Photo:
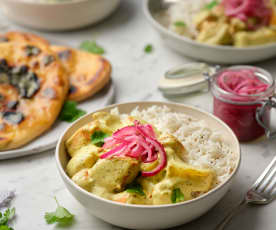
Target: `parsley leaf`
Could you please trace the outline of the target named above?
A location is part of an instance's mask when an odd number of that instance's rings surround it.
[[[66,101],[63,106],[61,113],[60,112],[59,118],[60,120],[68,122],[72,122],[76,120],[82,116],[86,114],[87,113],[83,110],[77,108],[77,103],[73,101]]]
[[[176,203],[181,202],[185,200],[184,195],[179,188],[175,188],[177,189],[174,189],[172,193],[171,198],[172,203]]]
[[[67,225],[71,224],[74,218],[74,215],[69,212],[68,210],[61,206],[59,204],[56,198],[55,198],[57,205],[57,210],[56,208],[55,212],[46,212],[44,217],[47,223],[50,224],[57,223],[61,225]]]
[[[153,46],[150,44],[149,44],[145,46],[144,51],[146,53],[151,53],[153,50]]]
[[[92,143],[99,147],[102,147],[104,144],[104,139],[110,136],[110,135],[105,133],[101,131],[96,131],[91,135],[91,139]]]
[[[132,182],[132,183],[127,185],[126,187],[126,191],[129,193],[134,193],[144,196],[145,194],[143,190],[141,185],[140,184],[136,182]]]
[[[96,54],[104,54],[105,52],[105,50],[94,41],[86,40],[81,43],[80,48],[81,49],[88,52]]]
[[[186,25],[186,23],[182,21],[176,21],[175,23],[174,21],[174,26],[179,27],[185,27]]]
[[[0,230],[13,230],[12,228],[8,226],[8,222],[15,216],[15,208],[11,208],[13,209],[8,209],[3,213],[0,212]]]
[[[206,9],[209,10],[213,9],[213,6],[214,8],[217,4],[218,6],[218,1],[216,0],[214,0],[212,1],[205,6]]]

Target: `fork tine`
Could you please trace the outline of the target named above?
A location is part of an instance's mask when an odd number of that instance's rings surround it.
[[[274,172],[274,176],[271,178],[270,182],[267,187],[266,190],[267,193],[269,194],[273,194],[273,191],[276,187],[276,177],[275,172]],[[275,171],[276,171],[276,166],[275,169],[274,171]]]
[[[271,181],[273,178],[276,172],[276,168],[274,164],[270,169],[268,173],[267,173],[265,178],[264,178],[262,182],[259,186],[258,191],[264,192],[266,189],[269,184],[270,186]]]
[[[252,188],[253,189],[258,190],[260,185],[262,185],[263,182],[266,177],[269,173],[271,171],[272,167],[275,167],[276,157],[276,155],[271,162],[260,176],[253,185]]]

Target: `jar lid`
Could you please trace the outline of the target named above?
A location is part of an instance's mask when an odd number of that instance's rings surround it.
[[[177,95],[190,93],[202,90],[208,88],[208,83],[207,79],[204,75],[211,75],[215,73],[216,69],[215,67],[210,66],[205,63],[199,63],[195,62],[193,63],[188,63],[174,68],[166,72],[164,77],[161,78],[158,87],[161,92],[167,95]]]

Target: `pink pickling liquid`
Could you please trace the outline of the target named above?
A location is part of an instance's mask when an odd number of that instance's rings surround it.
[[[247,69],[249,70],[228,70],[222,73],[217,77],[216,82],[219,87],[226,91],[232,93],[227,95],[220,95],[220,97],[214,96],[214,114],[222,120],[231,127],[234,132],[239,140],[243,142],[253,140],[265,134],[264,128],[259,125],[256,119],[256,109],[262,105],[254,100],[250,95],[262,93],[270,86],[263,82],[257,77],[255,75],[253,70]],[[262,117],[264,123],[268,124],[270,120],[270,111],[271,110],[267,109],[264,114],[263,119]],[[245,103],[240,105],[239,102]]]

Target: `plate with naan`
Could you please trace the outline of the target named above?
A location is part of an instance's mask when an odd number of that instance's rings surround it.
[[[112,103],[114,95],[114,88],[110,77],[111,73],[111,65],[104,57],[75,49],[70,47],[62,46],[53,46],[45,39],[33,34],[18,32],[8,32],[0,36],[0,149],[0,159],[4,159],[22,156],[42,152],[55,147],[58,137],[62,132],[70,123],[66,122],[75,120],[86,112],[105,105]]]

